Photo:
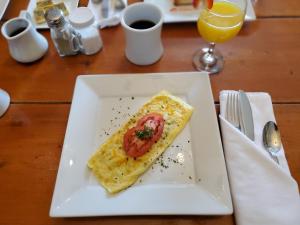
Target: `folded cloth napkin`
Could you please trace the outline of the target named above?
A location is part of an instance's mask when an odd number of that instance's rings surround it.
[[[103,18],[103,17],[101,14],[101,4],[103,3],[93,3],[93,1],[91,0],[89,0],[88,6],[87,7],[92,11],[95,16],[95,19],[101,29],[107,27],[115,26],[119,24],[120,22],[120,18],[122,11],[116,10],[114,9],[113,5],[114,1],[110,1],[109,4],[109,14],[107,18]],[[123,0],[124,4],[127,5],[127,0]]]
[[[220,94],[220,120],[223,142],[225,156],[228,172],[234,208],[235,218],[238,225],[295,225],[300,224],[300,200],[297,182],[292,178],[289,169],[284,153],[283,147],[278,155],[280,166],[273,160],[263,146],[262,137],[262,133],[265,123],[271,120],[275,122],[271,98],[268,93],[247,93],[251,106],[254,120],[255,136],[255,142],[251,140],[231,124],[225,118],[226,106],[226,102],[228,91],[222,91]]]

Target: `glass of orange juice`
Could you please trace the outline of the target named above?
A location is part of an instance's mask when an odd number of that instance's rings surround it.
[[[247,0],[214,0],[212,7],[209,9],[206,4],[202,4],[199,18],[197,22],[197,26],[199,34],[201,35],[203,39],[209,42],[209,46],[201,49],[196,52],[193,59],[193,63],[196,69],[200,71],[206,71],[210,74],[214,74],[219,72],[222,70],[224,62],[223,58],[220,52],[215,49],[215,44],[225,42],[235,37],[241,28],[244,20],[246,9],[247,4]]]

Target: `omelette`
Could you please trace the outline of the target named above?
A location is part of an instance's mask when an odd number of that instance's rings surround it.
[[[111,194],[119,192],[133,185],[144,172],[147,171],[156,160],[172,143],[176,137],[186,125],[192,114],[194,108],[181,99],[172,95],[166,91],[161,91],[147,102],[122,126],[103,143],[88,161],[87,165],[104,188]],[[157,114],[162,115],[164,124],[160,138],[154,141],[149,150],[139,157],[133,157],[126,152],[124,146],[124,138],[129,130],[134,129],[142,118],[149,114]]]

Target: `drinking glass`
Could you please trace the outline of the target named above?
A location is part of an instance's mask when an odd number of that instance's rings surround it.
[[[209,10],[206,5],[202,4],[200,11],[200,15],[197,24],[198,31],[202,38],[208,42],[209,42],[209,46],[201,49],[196,52],[193,59],[193,63],[195,67],[198,71],[206,71],[210,74],[214,74],[219,72],[222,70],[224,62],[223,57],[220,52],[215,49],[216,43],[222,43],[227,41],[235,37],[241,28],[244,20],[247,4],[247,0],[214,0],[213,7]]]

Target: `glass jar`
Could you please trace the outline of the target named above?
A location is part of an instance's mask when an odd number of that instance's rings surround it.
[[[61,10],[56,8],[50,8],[45,14],[45,18],[50,29],[51,35],[51,37],[59,55],[62,56],[77,55],[80,51],[81,44],[80,41],[80,34],[77,32],[75,30],[65,19]]]

